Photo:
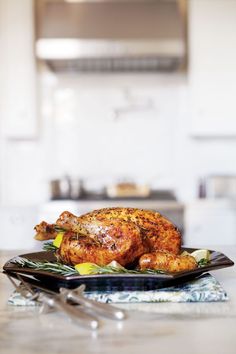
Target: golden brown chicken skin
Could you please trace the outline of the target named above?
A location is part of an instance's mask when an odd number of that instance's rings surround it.
[[[179,255],[179,256],[175,255],[165,252],[152,252],[154,253],[150,253],[142,255],[139,260],[139,265],[141,270],[151,269],[154,270],[161,270],[169,272],[178,272],[192,270],[196,268],[197,268],[197,263],[194,257],[187,255],[183,256]]]
[[[120,220],[126,222],[132,223],[139,227],[142,235],[143,242],[149,251],[166,251],[175,254],[179,254],[181,245],[181,235],[178,229],[166,218],[157,212],[147,210],[131,208],[104,208],[86,214],[79,217],[77,217],[68,212],[63,212],[55,223],[60,227],[77,232],[81,232],[81,227],[84,222],[91,222],[97,220],[102,222],[108,220]]]
[[[136,225],[118,220],[106,220],[102,222],[96,220],[88,223],[84,222],[83,226],[87,233],[81,234],[69,231],[65,233],[61,244],[57,254],[63,263],[75,265],[76,264],[84,262],[91,262],[100,265],[105,265],[114,260],[124,266],[131,264],[144,253],[148,251],[143,244],[139,229]]]
[[[36,232],[35,239],[41,241],[45,240],[54,239],[57,235],[58,232],[55,229],[55,224],[49,224],[44,221],[42,221],[42,222],[34,227],[34,228]]]
[[[164,251],[174,255],[179,254],[181,243],[181,234],[173,224],[159,213],[153,211],[131,208],[105,208],[88,213],[78,217],[67,211],[63,212],[59,217],[55,224],[48,224],[43,222],[35,227],[36,233],[35,238],[39,240],[45,240],[56,237],[59,228],[66,231],[60,247],[57,253],[61,261],[68,264],[77,264],[83,262],[92,262],[101,265],[107,264],[115,260],[125,267],[137,260],[141,256],[150,252]],[[144,266],[145,262],[142,260],[142,266]],[[152,261],[154,256],[151,256]],[[167,268],[169,266],[167,261]]]

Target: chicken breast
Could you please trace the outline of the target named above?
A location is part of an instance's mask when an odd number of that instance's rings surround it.
[[[75,265],[76,264],[84,262],[92,262],[101,265],[105,265],[114,260],[124,266],[126,266],[132,263],[144,253],[147,251],[143,243],[139,228],[132,223],[125,222],[118,220],[104,220],[102,223],[96,220],[92,220],[89,222],[83,222],[83,229],[84,233],[77,233],[69,231],[65,233],[61,244],[57,254],[63,263]]]
[[[144,254],[140,257],[139,261],[139,265],[141,270],[151,269],[156,270],[161,270],[171,272],[178,272],[190,270],[197,268],[197,263],[194,257],[187,255],[183,256],[179,255],[179,256],[165,252],[154,252],[152,253]]]
[[[90,223],[96,220],[102,222],[109,220],[120,220],[126,222],[132,223],[139,227],[145,247],[149,249],[149,251],[166,251],[175,254],[179,254],[181,245],[181,234],[174,224],[157,212],[147,210],[131,208],[104,208],[86,214],[79,217],[77,217],[68,212],[63,212],[55,223],[60,227],[77,232],[84,232],[81,228],[84,223]]]

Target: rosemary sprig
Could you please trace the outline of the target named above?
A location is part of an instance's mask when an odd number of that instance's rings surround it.
[[[53,242],[46,242],[45,244],[44,242],[43,249],[43,250],[48,251],[56,252],[57,248],[58,249],[54,244],[53,246]]]
[[[55,224],[54,223],[53,227],[55,231],[60,232],[65,232],[66,230],[59,226]]]
[[[164,273],[163,271],[159,270],[153,270],[149,269],[141,271],[142,270],[133,270],[127,269],[123,267],[106,266],[97,266],[96,264],[96,274],[155,274]]]
[[[57,262],[37,261],[33,261],[23,257],[18,257],[14,259],[13,263],[17,264],[18,266],[31,268],[37,270],[47,271],[49,272],[66,276],[73,275],[79,275],[78,271],[72,266],[65,265],[61,263]],[[144,271],[132,270],[127,269],[123,267],[105,266],[95,266],[93,274],[153,274],[153,275],[162,273],[166,273],[160,270],[152,270],[148,269]]]
[[[22,267],[26,267],[31,268],[37,270],[47,271],[50,272],[66,276],[73,275],[78,275],[78,273],[73,266],[64,265],[64,264],[57,262],[37,261],[33,261],[23,257],[18,257],[13,260],[13,264],[14,263]]]
[[[210,262],[208,259],[204,258],[203,258],[199,261],[198,262],[198,267],[203,267],[209,264]]]

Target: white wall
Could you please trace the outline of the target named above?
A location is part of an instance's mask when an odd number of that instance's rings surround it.
[[[51,138],[53,142],[51,149],[53,163],[50,170],[52,176],[64,173],[86,177],[95,176],[104,178],[117,177],[133,177],[156,184],[171,186],[175,184],[173,164],[168,163],[174,159],[174,128],[177,124],[175,112],[179,112],[179,99],[184,79],[178,76],[150,74],[132,75],[103,74],[99,75],[75,75],[64,75],[57,76],[54,91],[51,97],[45,95],[45,100],[44,104],[51,108],[53,125]],[[115,112],[125,110],[117,118]]]
[[[236,152],[236,139],[194,139],[191,134],[190,95],[189,84],[186,76],[178,74],[148,74],[130,75],[126,74],[86,75],[59,75],[53,80],[48,80],[44,76],[44,110],[51,113],[51,133],[48,137],[47,144],[51,143],[50,154],[50,165],[47,171],[48,178],[66,173],[86,178],[92,176],[104,180],[114,177],[128,176],[149,182],[155,187],[175,188],[182,200],[190,200],[196,196],[198,178],[205,175],[217,173],[236,173],[236,165],[232,163]],[[139,110],[134,110],[115,119],[114,110],[139,104]],[[49,89],[45,90],[45,82],[49,82],[54,87],[48,95]],[[149,108],[143,109],[147,101],[152,102]]]
[[[217,173],[236,173],[235,157],[236,153],[236,139],[193,139],[190,133],[191,119],[189,111],[189,89],[186,77],[179,75],[118,75],[62,75],[55,78],[45,73],[41,77],[41,95],[42,105],[40,139],[31,141],[13,141],[6,139],[4,146],[6,151],[2,160],[5,167],[4,192],[3,204],[25,204],[41,202],[49,197],[48,180],[65,174],[90,179],[96,179],[100,184],[122,177],[127,177],[150,183],[155,188],[173,188],[184,202],[196,197],[198,180],[200,176]],[[114,117],[114,109],[122,109],[134,105],[134,110],[117,118]],[[148,101],[152,101],[150,106],[145,110]]]

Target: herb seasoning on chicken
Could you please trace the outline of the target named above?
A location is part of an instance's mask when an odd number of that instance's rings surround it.
[[[73,265],[84,262],[93,262],[99,265],[105,265],[115,260],[123,266],[128,266],[139,260],[140,267],[146,269],[146,263],[149,269],[160,269],[160,264],[162,264],[162,270],[177,272],[186,269],[193,269],[197,267],[196,262],[189,260],[183,259],[179,256],[181,245],[181,235],[177,228],[166,218],[157,212],[146,210],[131,208],[105,208],[88,213],[78,217],[67,211],[63,212],[59,217],[55,224],[50,225],[43,222],[35,227],[36,233],[35,238],[39,240],[46,240],[51,238],[55,238],[57,234],[56,230],[64,230],[64,235],[57,253],[60,260],[64,263]],[[168,262],[157,262],[158,258],[163,261],[163,254]]]

